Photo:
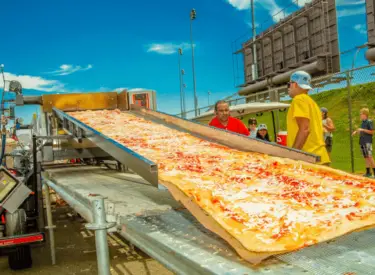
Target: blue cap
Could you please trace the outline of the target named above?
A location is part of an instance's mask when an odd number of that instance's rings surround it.
[[[321,107],[321,112],[324,113],[328,113],[328,109],[324,107]]]
[[[300,87],[303,89],[310,90],[312,89],[311,84],[311,75],[303,71],[297,71],[293,73],[290,78],[290,81],[293,82],[297,83],[299,87]]]

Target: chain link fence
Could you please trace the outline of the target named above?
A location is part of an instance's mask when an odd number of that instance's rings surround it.
[[[375,66],[371,65],[346,71],[329,76],[324,80],[319,82],[315,82],[313,91],[311,91],[311,95],[320,107],[326,107],[328,110],[328,114],[334,122],[336,130],[333,134],[333,147],[331,156],[332,160],[332,166],[339,169],[351,172],[358,172],[365,169],[363,157],[361,155],[358,135],[352,136],[353,131],[359,128],[361,124],[359,113],[361,108],[369,108],[370,112],[370,119],[374,118],[375,102]]]
[[[313,89],[310,94],[320,107],[327,107],[329,116],[333,120],[336,129],[333,134],[332,165],[335,168],[350,172],[361,172],[365,170],[365,163],[360,150],[358,135],[352,136],[352,132],[361,126],[359,114],[361,108],[368,108],[370,111],[370,119],[375,119],[375,65],[369,65],[353,69],[349,66],[355,67],[355,59],[353,59],[352,65],[348,64],[349,69],[342,72],[318,78],[313,80]],[[237,97],[227,100],[231,106],[253,102],[267,102],[278,101],[287,103],[291,100],[288,95],[286,86],[272,89],[244,97]],[[281,110],[277,115],[278,125],[277,130],[286,130],[286,112]],[[272,123],[269,114],[258,113],[253,115],[257,117],[259,123]],[[213,105],[197,109],[199,115],[213,109]],[[195,117],[194,109],[184,114],[186,119],[191,119]],[[240,117],[246,125],[250,116]],[[276,137],[272,134],[273,141]]]

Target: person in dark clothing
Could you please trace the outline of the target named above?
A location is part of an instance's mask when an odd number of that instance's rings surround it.
[[[374,132],[374,128],[372,120],[368,120],[369,114],[369,109],[365,108],[363,108],[360,112],[360,117],[362,121],[361,126],[360,128],[353,132],[353,136],[354,135],[358,133],[360,134],[360,139],[359,141],[361,149],[362,154],[365,159],[366,163],[366,174],[363,175],[366,177],[372,177],[371,169],[371,167],[375,176],[375,163],[372,154],[372,139]]]
[[[260,124],[258,128],[257,135],[256,133],[256,138],[259,139],[266,141],[271,142],[270,138],[269,137],[268,130],[266,124]]]

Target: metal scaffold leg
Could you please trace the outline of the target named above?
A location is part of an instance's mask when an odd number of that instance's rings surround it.
[[[56,256],[55,245],[54,230],[56,227],[53,223],[51,205],[49,186],[47,184],[43,184],[43,186],[45,194],[46,208],[47,222],[47,226],[45,226],[46,230],[47,228],[49,232],[50,245],[51,255],[52,265],[56,265]]]
[[[86,228],[90,230],[94,230],[95,232],[96,247],[98,267],[98,275],[110,275],[110,269],[109,252],[107,238],[107,229],[114,227],[117,223],[106,223],[106,216],[104,202],[104,198],[98,195],[92,202],[92,206],[94,222],[91,224],[86,224]]]

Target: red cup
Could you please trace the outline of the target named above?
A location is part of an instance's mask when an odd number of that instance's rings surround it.
[[[287,146],[287,132],[285,131],[280,131],[277,136],[277,144],[284,146]]]

